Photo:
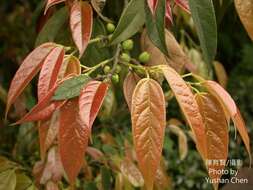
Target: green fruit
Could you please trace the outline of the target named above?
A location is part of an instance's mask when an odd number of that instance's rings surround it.
[[[115,25],[111,23],[108,23],[106,26],[107,30],[109,33],[113,33],[115,29]]]
[[[115,72],[118,73],[120,73],[121,69],[121,67],[122,66],[118,65],[117,64]]]
[[[133,40],[129,39],[125,41],[122,43],[122,48],[125,50],[132,50],[134,46],[134,44]]]
[[[150,59],[150,54],[149,53],[145,51],[146,52],[142,52],[139,56],[139,61],[145,63],[149,61]]]
[[[120,57],[121,60],[125,62],[130,62],[131,58],[127,53],[122,53]]]
[[[119,75],[117,74],[113,74],[112,76],[112,80],[114,83],[118,83],[119,81]]]
[[[111,71],[111,70],[110,66],[106,65],[103,69],[104,73],[107,74]]]

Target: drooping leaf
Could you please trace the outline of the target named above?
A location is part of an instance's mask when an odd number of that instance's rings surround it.
[[[166,45],[165,36],[165,19],[166,1],[164,0],[159,0],[157,4],[157,8],[156,9],[155,14],[154,16],[146,3],[145,10],[146,15],[145,16],[146,20],[145,22],[147,30],[147,33],[149,38],[152,42],[161,52],[167,56],[169,56],[168,54],[168,50]]]
[[[40,122],[38,124],[39,143],[40,147],[40,156],[43,160],[45,157],[47,149],[46,151],[46,149],[45,142],[47,137],[48,129],[49,131],[50,121],[48,120]]]
[[[157,82],[152,79],[147,79],[147,78],[139,81],[134,91],[132,101],[131,115],[132,121],[132,129],[134,142],[139,168],[143,176],[147,190],[153,189],[153,185],[156,171],[159,166],[162,151],[164,135],[165,131],[166,120],[165,109],[165,101],[163,92],[160,86]]]
[[[53,42],[59,33],[60,29],[62,28],[64,24],[67,20],[68,16],[68,12],[65,6],[53,14],[52,16],[46,23],[40,31],[36,39],[35,45],[37,48],[37,46],[46,42]]]
[[[46,96],[48,92],[55,84],[58,78],[58,75],[60,71],[62,63],[64,58],[65,52],[63,47],[57,47],[51,51],[48,55],[43,64],[42,68],[40,72],[38,84],[38,101],[40,101]]]
[[[126,101],[129,108],[129,110],[131,110],[132,100],[132,96],[135,88],[137,84],[141,78],[136,74],[132,72],[129,72],[124,80],[123,87],[124,96]]]
[[[53,43],[45,43],[33,50],[25,59],[19,68],[12,80],[8,94],[8,96],[6,108],[6,117],[11,105],[14,103],[17,98],[32,79],[35,76],[42,66],[43,62],[46,57],[57,45]]]
[[[234,0],[235,6],[238,14],[245,28],[248,33],[249,37],[250,35],[251,40],[253,40],[253,20],[252,22],[253,15],[253,1],[251,0]]]
[[[80,94],[79,101],[79,114],[81,119],[85,126],[89,128],[90,131],[96,117],[105,97],[108,87],[108,85],[99,81],[91,81],[87,84],[86,84]]]
[[[82,89],[84,85],[88,83],[90,81],[90,77],[84,74],[79,76],[73,77],[65,81],[60,85],[59,86],[56,91],[53,97],[53,100],[61,100],[70,99],[79,96]]]
[[[16,185],[15,190],[26,190],[32,186],[33,186],[33,184],[30,178],[23,173],[17,173],[16,176]]]
[[[107,190],[111,189],[111,173],[108,167],[102,166],[101,169],[101,181],[102,189]]]
[[[111,44],[113,45],[121,42],[129,38],[139,31],[139,30],[143,25],[145,21],[144,5],[145,1],[144,3],[145,0],[131,0],[123,12],[115,31],[114,32],[111,39]]]
[[[124,176],[134,187],[140,187],[144,185],[144,181],[141,173],[133,161],[128,158],[126,158],[121,162],[120,166],[120,170],[121,172]]]
[[[79,51],[79,56],[80,58],[83,54],[88,45],[92,32],[93,18],[93,12],[92,8],[88,2],[80,1],[75,1],[72,6],[71,8],[70,15],[70,26],[72,34],[72,37]]]
[[[167,30],[165,30],[166,45],[169,50],[168,55],[169,53],[169,57],[167,57],[154,45],[153,44],[149,38],[146,30],[144,30],[141,37],[141,46],[143,51],[148,51],[146,52],[150,53],[151,57],[149,62],[147,62],[147,65],[151,66],[165,64],[170,66],[180,73],[186,64],[188,65],[192,65],[191,61],[190,60],[184,52],[177,41],[172,33]]]
[[[186,157],[188,152],[188,148],[187,139],[186,135],[181,128],[176,125],[172,124],[171,124],[168,126],[172,133],[173,133],[178,136],[178,144],[179,148],[180,160],[184,160]]]
[[[45,120],[49,118],[56,108],[62,105],[62,102],[59,102],[55,103],[51,102],[51,99],[57,88],[57,86],[54,86],[53,88],[48,91],[48,92],[42,100],[38,102],[38,104],[33,107],[30,111],[30,112],[25,115],[25,116],[15,123],[16,124],[20,124],[26,122],[42,120]]]
[[[248,133],[243,119],[238,108],[237,107],[234,101],[225,89],[217,83],[213,81],[206,81],[204,84],[205,88],[206,87],[210,94],[211,94],[217,98],[222,106],[223,106],[224,111],[229,114],[230,118],[232,119],[235,126],[237,128],[244,143],[247,151],[249,155],[250,161],[251,159],[250,142]]]
[[[161,68],[168,83],[169,83],[170,87],[172,90],[182,111],[196,138],[196,145],[198,150],[203,158],[205,158],[206,152],[206,146],[205,148],[206,143],[205,132],[204,123],[203,123],[199,108],[192,92],[188,86],[178,73],[175,70],[168,66],[162,66]]]
[[[97,13],[99,16],[100,17],[105,21],[109,23],[113,22],[108,18],[106,17],[101,13],[104,6],[105,6],[106,0],[91,0],[91,3],[94,9]]]
[[[55,5],[65,1],[66,0],[47,0],[47,3],[45,9],[44,14],[46,14],[47,10],[51,7]]]
[[[169,23],[167,24],[172,24],[173,23],[173,19],[171,7],[171,2],[170,1],[166,1],[166,11],[165,15],[166,19],[166,24]]]
[[[15,190],[16,184],[16,177],[15,170],[11,170],[9,169],[7,170],[6,170],[0,173],[0,190]]]
[[[157,0],[147,0],[148,5],[152,13],[154,14],[156,8],[157,2]]]
[[[207,141],[206,140],[207,146],[207,154],[206,161],[207,165],[208,173],[211,179],[215,181],[213,184],[214,188],[217,189],[219,184],[218,180],[219,181],[222,175],[221,173],[217,172],[211,172],[214,171],[221,171],[225,168],[228,155],[228,145],[229,139],[227,122],[225,113],[222,106],[218,100],[213,95],[209,94],[196,94],[196,100],[199,106],[201,113],[203,119],[205,124],[205,130]],[[213,160],[218,160],[219,162],[217,163]]]
[[[216,21],[215,12],[213,4],[211,0],[189,0],[190,10],[196,27],[204,57],[205,62],[211,64],[215,57],[217,48],[217,28]]]
[[[88,140],[90,133],[89,128],[85,126],[79,116],[78,98],[70,100],[60,109],[60,123],[58,141],[59,139],[59,148],[61,160],[65,171],[71,184],[73,184],[82,166],[84,158],[85,151],[88,145]]]

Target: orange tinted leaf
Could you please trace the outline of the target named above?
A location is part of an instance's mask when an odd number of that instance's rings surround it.
[[[8,94],[7,104],[6,107],[6,116],[8,112],[10,107],[28,84],[41,68],[44,60],[48,54],[52,51],[52,49],[56,47],[56,44],[52,43],[45,43],[33,50],[25,59],[19,68],[12,80]]]
[[[153,185],[156,171],[159,166],[163,146],[163,142],[165,130],[166,121],[165,106],[165,101],[163,92],[160,86],[157,82],[152,79],[147,79],[147,78],[139,81],[133,93],[131,113],[134,144],[137,156],[137,160],[147,188],[148,190],[153,189]]]
[[[44,14],[46,14],[47,10],[51,7],[55,5],[65,1],[66,0],[47,0],[47,3],[45,9]]]
[[[85,124],[90,130],[96,117],[105,97],[108,87],[108,85],[99,81],[90,81],[83,89],[81,92],[79,99],[79,111],[80,117],[84,124]]]
[[[228,78],[226,71],[224,67],[220,62],[216,61],[212,64],[214,64],[214,67],[217,78],[222,87],[226,88],[227,84]]]
[[[72,34],[72,37],[78,49],[80,54],[79,56],[80,58],[83,54],[87,46],[91,36],[92,31],[93,19],[93,13],[92,8],[88,2],[79,1],[75,1],[71,8],[70,15],[70,26]]]
[[[63,62],[63,60],[65,52],[63,47],[56,47],[49,53],[44,62],[39,76],[38,87],[38,99],[39,101],[43,99],[44,97],[48,92],[55,84],[57,80],[60,69]]]
[[[132,98],[133,92],[137,84],[140,79],[140,77],[136,74],[132,72],[129,72],[126,77],[123,84],[123,88],[124,96],[130,110],[131,110]]]
[[[76,75],[80,75],[81,73],[81,68],[79,59],[72,55],[68,56],[64,59],[63,65],[62,63],[62,67],[59,74],[59,79],[61,79],[65,77]]]
[[[152,13],[154,14],[156,8],[157,2],[157,0],[147,0],[148,5]]]
[[[221,171],[225,168],[225,164],[224,165],[220,161],[221,159],[225,163],[227,159],[228,155],[228,145],[229,139],[227,122],[225,113],[222,106],[217,99],[213,95],[209,94],[196,94],[196,100],[199,106],[203,120],[205,124],[205,130],[207,141],[206,140],[207,146],[207,156],[206,158],[209,177],[216,182],[218,182],[222,175],[217,173],[212,171]],[[218,187],[219,183],[213,183],[216,190]],[[213,160],[219,160],[218,163],[214,163]]]
[[[88,144],[88,140],[90,132],[89,128],[83,123],[79,116],[79,112],[78,99],[76,98],[68,101],[65,105],[60,108],[60,117],[59,138],[58,136],[59,143],[59,147],[61,160],[65,171],[71,184],[73,184],[82,166],[86,149]]]
[[[41,121],[43,122],[39,122],[38,127],[39,140],[40,148],[40,155],[43,160],[45,157],[46,150],[45,146],[45,142],[49,127],[50,124],[49,121]]]
[[[30,112],[25,115],[25,116],[15,123],[16,124],[20,124],[26,122],[41,120],[45,120],[49,118],[56,108],[62,105],[63,104],[62,102],[52,103],[51,100],[52,96],[53,96],[56,89],[57,89],[58,85],[54,86],[51,90],[49,90],[47,95],[36,105],[32,108]]]
[[[163,66],[161,67],[165,77],[169,84],[184,114],[186,119],[192,130],[196,138],[196,145],[198,150],[203,158],[205,158],[206,152],[206,146],[205,148],[206,142],[204,125],[203,123],[199,108],[192,92],[188,86],[178,73],[175,70],[168,66]]]
[[[250,158],[251,160],[250,146],[250,142],[246,126],[245,125],[243,118],[241,116],[240,112],[237,107],[234,101],[225,89],[217,83],[213,81],[206,81],[204,84],[208,91],[219,100],[220,104],[222,105],[225,112],[229,114],[235,126],[238,130],[248,152]]]
[[[185,10],[186,12],[190,13],[189,3],[188,0],[175,0],[175,3]]]

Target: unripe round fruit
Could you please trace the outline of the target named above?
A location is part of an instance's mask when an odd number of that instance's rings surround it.
[[[146,52],[142,52],[139,56],[139,61],[145,63],[149,61],[150,59],[150,54],[149,53],[145,51]]]
[[[112,80],[115,84],[119,82],[119,75],[117,74],[113,74],[112,76]]]
[[[132,50],[134,46],[134,43],[132,39],[129,39],[125,41],[122,43],[122,48],[125,50]]]
[[[122,53],[120,57],[122,61],[129,62],[130,62],[131,58],[127,53]]]
[[[106,65],[103,69],[104,73],[107,74],[111,71],[111,70],[110,66]]]
[[[113,33],[115,29],[115,25],[111,23],[108,23],[106,26],[107,30],[109,33]]]
[[[121,67],[122,66],[118,65],[117,64],[115,72],[118,73],[120,73],[121,69]]]

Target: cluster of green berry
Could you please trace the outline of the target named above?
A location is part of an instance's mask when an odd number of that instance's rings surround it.
[[[132,39],[128,39],[128,40],[123,41],[121,45],[122,49],[122,51],[120,55],[120,60],[124,62],[128,63],[131,61],[131,57],[129,52],[134,48],[134,42]],[[147,52],[145,51],[141,53],[138,58],[139,62],[144,63],[148,62],[150,59],[150,54]],[[112,76],[112,80],[114,83],[118,83],[119,81],[119,73],[121,70],[121,69],[120,65],[117,65],[115,72]],[[106,26],[108,33],[113,33],[115,30],[115,25],[111,23],[108,23]],[[104,73],[107,74],[111,72],[111,67],[107,65],[105,65],[103,71],[104,69]]]

